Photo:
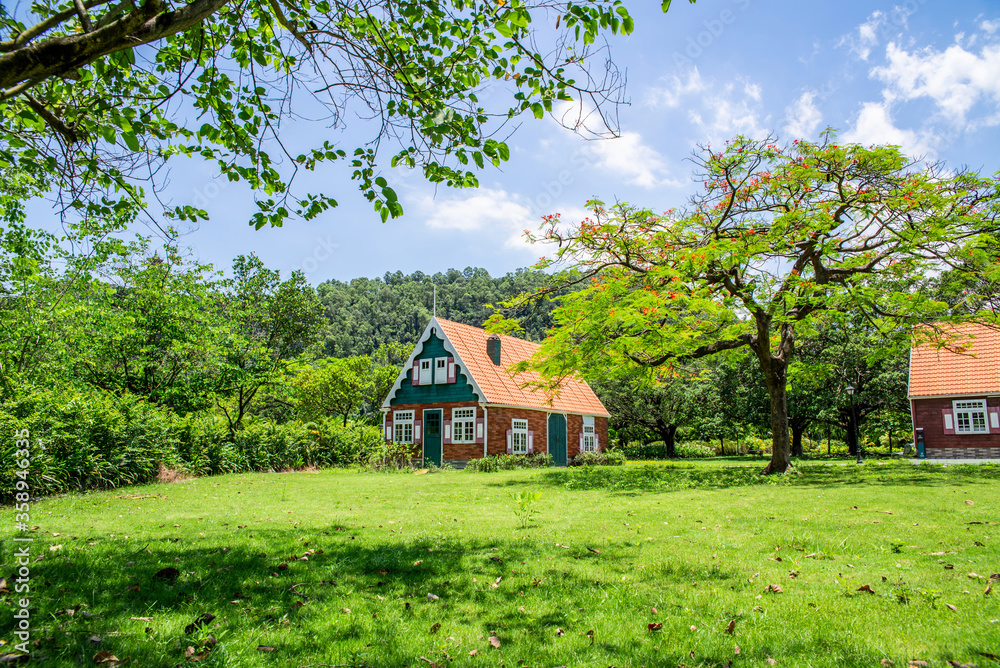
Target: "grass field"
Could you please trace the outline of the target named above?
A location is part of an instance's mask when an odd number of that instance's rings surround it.
[[[819,666],[948,665],[996,666],[1000,660],[1000,498],[1000,466],[950,467],[871,463],[865,466],[805,465],[787,477],[759,478],[755,467],[664,464],[595,469],[385,474],[332,471],[228,476],[50,499],[33,503],[31,586],[32,639],[39,666],[173,666],[195,661],[204,666]],[[0,620],[0,655],[13,645],[13,594],[5,594]],[[535,516],[524,525],[511,494],[541,492]],[[2,575],[12,582],[13,534],[4,527]]]

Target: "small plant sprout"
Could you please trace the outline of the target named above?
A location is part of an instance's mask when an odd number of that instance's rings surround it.
[[[526,490],[517,493],[511,492],[511,498],[515,501],[514,510],[515,516],[519,519],[522,529],[527,528],[533,516],[540,512],[535,505],[542,496],[542,492],[533,492]]]

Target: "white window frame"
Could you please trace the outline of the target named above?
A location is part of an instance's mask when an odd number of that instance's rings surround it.
[[[452,443],[476,443],[476,407],[452,408]]]
[[[953,400],[953,406],[954,430],[956,434],[988,434],[990,430],[986,404],[986,400]]]
[[[583,416],[583,452],[597,452],[595,420],[594,416]]]
[[[448,357],[439,357],[434,359],[434,384],[448,384]]]
[[[414,411],[410,410],[408,411],[396,411],[393,415],[393,442],[400,443],[413,444]]]
[[[528,420],[524,419],[512,419],[512,454],[516,455],[520,454],[524,455],[528,454]]]
[[[429,358],[417,360],[419,361],[419,368],[418,385],[427,385],[432,384],[433,368],[433,360]]]

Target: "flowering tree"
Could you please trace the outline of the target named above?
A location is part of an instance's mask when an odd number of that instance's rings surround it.
[[[964,317],[913,289],[903,279],[955,266],[967,258],[977,258],[975,265],[996,273],[998,258],[989,256],[998,210],[996,182],[968,172],[949,172],[939,165],[924,166],[908,159],[894,146],[839,145],[830,131],[820,143],[799,141],[782,148],[769,139],[736,138],[719,151],[703,148],[695,157],[705,192],[693,198],[688,208],[659,214],[622,204],[607,208],[600,202],[591,202],[593,217],[567,229],[556,216],[549,217],[541,237],[560,246],[552,262],[570,261],[582,269],[587,288],[564,297],[555,314],[556,324],[532,364],[551,382],[577,370],[592,378],[640,367],[667,373],[681,362],[746,347],[753,350],[769,394],[774,454],[764,473],[784,472],[790,464],[786,378],[798,336],[811,331],[821,319],[861,315],[878,327]],[[491,326],[502,329],[504,320],[497,318]]]

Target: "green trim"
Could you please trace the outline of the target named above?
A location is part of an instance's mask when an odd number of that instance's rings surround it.
[[[450,402],[478,401],[478,398],[463,369],[458,368],[456,382],[452,384],[446,384],[412,385],[413,366],[411,361],[410,368],[406,369],[401,385],[390,402],[390,406],[416,404],[428,404]],[[444,346],[443,340],[433,333],[424,343],[420,354],[415,360],[443,357],[454,357]]]

